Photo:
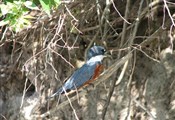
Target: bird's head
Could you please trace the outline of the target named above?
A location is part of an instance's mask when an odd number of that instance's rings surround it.
[[[87,53],[87,60],[91,59],[93,57],[100,55],[104,55],[106,51],[104,47],[100,46],[94,46],[90,48]]]

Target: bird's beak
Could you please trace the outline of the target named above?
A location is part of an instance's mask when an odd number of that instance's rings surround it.
[[[112,58],[112,56],[110,51],[106,51],[104,54],[104,57],[109,58],[113,59]]]

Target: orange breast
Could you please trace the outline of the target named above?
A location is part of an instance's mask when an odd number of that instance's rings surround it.
[[[100,63],[98,66],[97,64],[95,71],[94,70],[94,74],[92,78],[93,79],[91,79],[86,82],[85,82],[83,86],[86,86],[90,84],[101,74],[103,70],[103,67]]]

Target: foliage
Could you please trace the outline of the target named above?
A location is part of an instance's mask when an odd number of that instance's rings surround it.
[[[30,11],[35,10],[40,10],[38,6],[41,4],[43,10],[49,15],[50,15],[50,11],[52,7],[58,7],[59,3],[59,0],[39,0],[38,4],[36,6],[37,1],[19,0],[21,1],[5,0],[4,3],[0,4],[0,8],[1,12],[0,13],[0,17],[4,19],[0,21],[0,26],[8,25],[13,31],[18,32],[22,30],[22,29],[30,26],[31,24],[30,19],[31,19],[35,18],[29,14]]]
[[[50,11],[52,7],[56,7],[60,4],[60,0],[39,0],[42,7],[45,12],[49,15],[50,15]]]

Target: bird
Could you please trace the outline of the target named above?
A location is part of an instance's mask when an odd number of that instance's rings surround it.
[[[105,55],[106,51],[104,47],[100,46],[92,46],[87,52],[87,59],[84,65],[75,71],[70,77],[63,85],[62,87],[57,90],[57,92],[56,92],[49,97],[50,98],[52,98],[58,95],[66,93],[72,91],[70,90],[75,90],[87,85],[92,84],[93,81],[100,75],[103,70],[103,66],[102,61],[106,56]]]

